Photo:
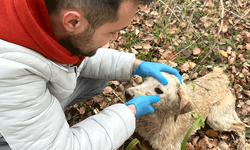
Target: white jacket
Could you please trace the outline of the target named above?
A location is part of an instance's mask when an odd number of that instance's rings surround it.
[[[13,150],[36,150],[40,149],[75,150],[105,150],[116,149],[127,139],[133,134],[135,127],[135,117],[129,108],[123,104],[116,104],[105,109],[99,114],[88,118],[81,122],[69,127],[64,115],[61,104],[68,98],[73,91],[76,85],[76,80],[81,70],[81,76],[85,77],[112,80],[129,80],[132,75],[132,67],[135,57],[133,54],[119,52],[115,50],[105,49],[99,49],[96,55],[92,57],[86,58],[78,68],[74,66],[58,64],[44,57],[38,53],[30,49],[11,43],[4,41],[0,39],[0,132],[8,143]]]

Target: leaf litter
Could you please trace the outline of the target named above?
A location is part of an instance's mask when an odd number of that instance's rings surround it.
[[[229,1],[223,0],[209,0],[203,1],[199,0],[177,1],[164,1],[161,0],[153,2],[149,7],[140,7],[138,11],[127,28],[119,32],[118,40],[109,42],[103,47],[108,48],[116,49],[122,52],[129,52],[134,53],[137,57],[146,61],[165,63],[177,69],[185,80],[193,80],[205,75],[218,67],[227,74],[230,80],[231,91],[235,97],[236,103],[235,108],[240,119],[245,123],[250,125],[250,2],[246,0]],[[69,106],[64,109],[65,117],[69,124],[71,126],[89,117],[98,113],[108,106],[118,103],[124,103],[124,91],[131,86],[136,86],[142,83],[143,79],[138,76],[134,76],[131,81],[125,82],[111,81],[101,94],[73,106]],[[190,136],[186,145],[186,150],[203,150],[207,149],[218,150],[233,150],[237,149],[238,136],[232,132],[216,132],[205,123],[205,127],[197,131],[195,135]],[[123,149],[135,138],[139,139],[141,146],[136,146],[132,149],[146,149],[151,150],[152,148],[147,141],[142,138],[135,132],[124,144],[119,150]],[[246,150],[250,150],[250,139],[246,138]]]

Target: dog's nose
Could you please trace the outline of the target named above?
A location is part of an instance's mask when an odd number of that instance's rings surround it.
[[[126,91],[125,90],[125,95],[126,101],[127,101],[131,100],[134,96],[134,95]]]

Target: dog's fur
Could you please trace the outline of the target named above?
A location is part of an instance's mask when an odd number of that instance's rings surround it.
[[[157,95],[161,98],[159,102],[152,104],[155,110],[154,114],[146,114],[146,115],[137,117],[136,126],[136,132],[140,134],[145,140],[149,141],[153,148],[160,150],[180,150],[181,144],[187,131],[191,127],[194,122],[194,119],[191,114],[194,113],[199,113],[197,106],[203,115],[203,120],[206,120],[208,125],[216,131],[233,131],[240,137],[240,142],[237,146],[239,150],[245,150],[245,125],[238,117],[235,111],[235,98],[232,94],[229,87],[229,81],[226,74],[210,73],[186,85],[184,82],[181,86],[178,79],[173,75],[162,72],[162,73],[169,83],[165,86],[161,84],[154,77],[147,77],[147,80],[140,86],[130,88],[125,91],[125,96],[132,98],[141,95]],[[192,132],[192,135],[197,129],[196,127]]]

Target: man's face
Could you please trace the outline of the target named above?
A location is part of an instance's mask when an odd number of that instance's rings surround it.
[[[137,5],[135,4],[130,0],[122,2],[122,3],[118,12],[118,19],[116,22],[112,23],[106,23],[95,30],[95,31],[91,30],[91,27],[87,26],[81,33],[68,35],[63,39],[59,41],[60,44],[70,51],[73,55],[77,55],[79,54],[85,56],[92,56],[96,54],[97,49],[108,43],[109,40],[116,40],[118,36],[118,32],[122,29],[127,27],[130,23],[130,22],[137,10]]]

